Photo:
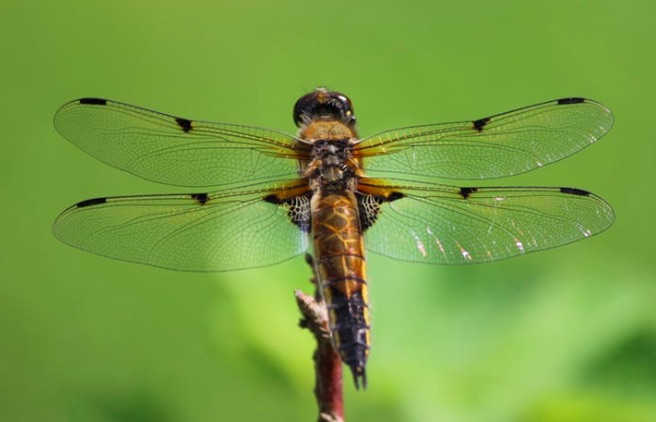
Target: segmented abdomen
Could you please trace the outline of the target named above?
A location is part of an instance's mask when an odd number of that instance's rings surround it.
[[[343,194],[317,195],[312,199],[312,228],[314,243],[315,265],[321,290],[328,307],[333,343],[341,358],[351,368],[357,387],[362,380],[362,386],[366,387],[365,367],[370,343],[368,304],[363,238],[359,218],[357,201],[353,193],[347,192]]]

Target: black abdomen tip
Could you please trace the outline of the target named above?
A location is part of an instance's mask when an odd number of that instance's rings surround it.
[[[365,367],[357,364],[349,365],[352,372],[356,389],[359,390],[361,385],[363,390],[367,388],[367,383]]]

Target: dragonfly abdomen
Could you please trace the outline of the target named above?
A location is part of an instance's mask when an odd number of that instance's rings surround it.
[[[370,333],[366,276],[363,239],[359,219],[357,201],[352,193],[346,192],[342,194],[318,195],[313,199],[313,215],[312,222],[316,271],[322,294],[328,308],[330,327],[334,346],[341,358],[351,369],[357,386],[361,384],[366,387],[365,367],[370,345]]]

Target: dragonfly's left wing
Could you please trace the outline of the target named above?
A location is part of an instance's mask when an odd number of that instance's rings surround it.
[[[166,114],[111,100],[92,98],[84,98],[67,103],[57,111],[54,121],[56,129],[67,139],[94,157],[108,164],[149,180],[172,185],[193,187],[222,186],[235,184],[276,182],[295,179],[298,175],[298,158],[302,158],[307,151],[302,143],[292,136],[281,132],[256,127],[191,120]]]
[[[562,245],[598,234],[608,228],[614,220],[613,210],[603,199],[586,191],[573,188],[517,187],[461,188],[444,185],[427,184],[413,182],[402,185],[380,185],[374,182],[367,189],[388,193],[388,201],[376,203],[372,196],[365,208],[371,210],[379,209],[377,214],[370,212],[371,227],[365,232],[365,244],[368,250],[393,258],[408,261],[433,264],[453,264],[489,262]],[[363,179],[362,183],[366,185],[369,179]]]
[[[505,177],[529,171],[569,156],[597,140],[610,130],[613,120],[612,112],[600,103],[585,98],[563,98],[488,117],[470,121],[416,126],[391,130],[363,139],[356,147],[355,154],[364,158],[364,168],[375,177],[398,177],[403,175],[459,179],[479,179]]]
[[[64,211],[55,221],[53,232],[58,239],[73,246],[108,257],[177,270],[196,271],[219,271],[243,269],[270,265],[286,260],[304,252],[307,248],[307,225],[309,221],[309,200],[304,196],[295,197],[283,203],[267,201],[267,192],[240,192],[228,191],[214,194],[160,195],[99,198],[81,202]],[[290,216],[295,215],[295,222]]]

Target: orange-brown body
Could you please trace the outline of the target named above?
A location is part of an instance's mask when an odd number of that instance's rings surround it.
[[[310,228],[318,286],[328,308],[329,322],[334,346],[341,358],[352,370],[356,384],[366,386],[365,366],[370,346],[370,333],[364,240],[356,189],[359,178],[363,175],[360,160],[353,155],[353,147],[358,139],[354,119],[348,107],[341,116],[333,108],[334,93],[327,93],[319,90],[311,95],[311,108],[301,120],[298,137],[307,143],[310,160],[301,160],[302,174],[307,179],[311,194],[311,224]],[[322,114],[322,107],[328,108],[328,114]]]
[[[356,381],[361,378],[366,384],[364,363],[366,362],[370,345],[370,338],[364,245],[357,204],[354,194],[349,191],[342,194],[331,194],[324,196],[316,195],[312,202],[312,231],[316,272],[323,297],[328,307],[331,332],[334,346],[345,363],[351,367]]]

